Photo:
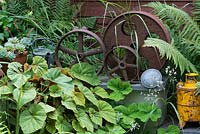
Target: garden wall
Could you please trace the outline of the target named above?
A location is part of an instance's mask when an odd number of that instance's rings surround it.
[[[79,16],[86,17],[91,16],[95,16],[99,19],[97,19],[97,24],[102,25],[103,19],[102,19],[104,15],[105,11],[105,5],[104,5],[98,0],[71,0],[72,3],[75,3],[82,2],[83,4],[80,11]],[[145,5],[147,3],[154,1],[159,1],[157,0],[139,0],[139,3],[138,0],[108,0],[109,2],[113,2],[117,4],[119,4],[125,6],[126,6],[128,2],[130,6],[131,11],[132,10],[141,10],[151,12],[153,11],[150,8],[142,6]],[[185,11],[189,13],[191,13],[191,12],[193,8],[193,4],[192,4],[194,0],[158,0],[161,2],[165,2],[171,5],[172,4],[176,5],[177,7],[181,8]],[[116,7],[113,7],[112,10],[113,10],[119,14],[120,12],[119,10],[117,11]],[[105,25],[106,24],[112,19],[106,19]],[[109,18],[110,13],[109,15],[107,12],[106,16]]]

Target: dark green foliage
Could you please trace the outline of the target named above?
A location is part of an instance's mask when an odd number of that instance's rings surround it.
[[[194,12],[193,12],[194,14],[194,18],[200,26],[200,1],[198,0],[196,0],[192,3],[194,3]]]
[[[196,62],[199,60],[200,52],[199,46],[200,42],[200,28],[197,22],[188,14],[182,10],[170,5],[159,3],[161,2],[151,2],[153,3],[149,3],[148,6],[153,8],[156,15],[163,20],[164,23],[167,24],[171,33],[171,37],[172,37],[174,41],[174,45],[177,49],[185,58],[186,59],[192,63],[197,69],[198,70],[200,69],[200,65],[199,62]],[[198,11],[199,6],[198,6],[199,2],[197,2],[196,5],[198,8],[197,9]],[[196,13],[196,17],[199,17],[198,12],[194,12]],[[177,55],[179,53],[174,53],[174,55]],[[167,53],[169,52],[171,51],[167,51]]]

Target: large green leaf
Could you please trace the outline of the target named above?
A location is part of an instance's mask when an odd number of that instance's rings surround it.
[[[125,82],[123,81],[119,78],[112,78],[114,79],[110,79],[107,83],[107,87],[111,90],[115,91],[119,91],[123,94],[125,94],[125,95],[130,93],[131,91],[132,93],[132,87],[130,83],[129,82]]]
[[[24,133],[29,134],[27,133],[32,133],[42,128],[45,122],[47,116],[46,115],[45,111],[40,105],[36,104],[32,104],[29,108],[30,109],[27,109],[20,114],[20,118],[19,123],[21,128],[23,132]]]
[[[96,71],[95,73],[95,68],[89,64],[87,63],[78,63],[74,65],[73,65],[71,69],[71,72],[74,77],[83,81],[89,83],[89,84],[94,86],[99,85],[100,81],[97,76]]]
[[[40,102],[39,105],[42,106],[46,113],[52,112],[55,111],[55,108],[49,105],[42,102]]]
[[[80,132],[85,132],[84,128],[82,128],[77,120],[73,120],[72,123],[73,128],[77,131]]]
[[[33,72],[39,77],[43,76],[44,73],[45,75],[46,71],[47,73],[48,67],[47,63],[45,59],[39,56],[35,56],[34,58],[33,56],[33,61],[31,65]]]
[[[123,100],[126,96],[128,94],[132,92],[133,90],[131,84],[128,82],[124,82],[120,80],[122,79],[118,78],[112,78],[114,79],[110,79],[107,83],[107,87],[111,90],[113,91],[110,95],[110,97],[109,98],[116,101]]]
[[[148,121],[150,119],[153,121],[157,121],[161,116],[161,110],[157,105],[148,103],[140,103],[142,104],[138,104],[138,111],[139,109],[138,115],[139,119],[144,122]]]
[[[163,128],[159,128],[158,130],[158,134],[180,134],[180,128],[179,130],[178,126],[173,125],[169,125],[167,129]]]
[[[42,77],[46,80],[48,80],[55,83],[62,89],[64,93],[71,94],[72,94],[72,91],[74,87],[71,81],[73,80],[69,77],[61,73],[61,72],[62,71],[57,68],[52,68],[48,70],[48,73],[47,73]]]
[[[53,85],[49,87],[50,95],[52,97],[60,97],[62,95],[62,91],[60,87],[56,85]]]
[[[72,131],[72,127],[70,123],[65,119],[63,118],[65,117],[59,116],[56,121],[55,126],[58,131],[58,133],[62,133],[71,132]]]
[[[18,88],[22,87],[28,80],[30,77],[31,79],[31,74],[28,72],[24,72],[22,68],[22,65],[20,63],[16,62],[11,62],[13,63],[9,63],[8,66],[7,74],[9,78],[10,79],[11,79],[14,85]]]
[[[109,97],[109,99],[116,101],[116,102],[124,99],[126,97],[119,91],[115,91],[111,93]]]
[[[34,97],[35,99],[37,93],[36,92],[35,87],[32,86],[32,84],[28,83],[22,88],[21,92],[20,89],[16,88],[13,92],[13,97],[19,105],[19,109],[20,108],[25,104],[33,100],[34,100]]]
[[[72,97],[74,101],[76,104],[77,105],[85,106],[85,98],[83,94],[83,93],[75,91],[73,92],[74,94]]]
[[[107,92],[105,91],[106,90],[101,87],[97,86],[97,87],[91,89],[92,92],[97,95],[101,97],[102,98],[109,98],[109,96]]]
[[[92,122],[88,115],[84,110],[80,109],[78,109],[78,111],[75,115],[82,128],[86,128],[88,131],[93,132],[94,131],[94,127]]]
[[[13,86],[5,85],[1,86],[0,87],[0,97],[2,95],[11,94],[13,91]]]
[[[111,123],[116,124],[116,114],[114,110],[110,104],[104,101],[100,100],[98,103],[98,106],[99,112],[101,116],[102,117],[107,121]]]
[[[55,120],[48,119],[46,122],[47,124],[46,125],[46,129],[49,133],[54,134],[56,133],[55,122]]]
[[[124,134],[126,131],[119,125],[106,125],[106,129],[107,128],[109,132],[106,134]]]
[[[66,107],[66,108],[71,110],[75,112],[76,113],[77,112],[76,105],[72,97],[66,94],[65,93],[62,97],[62,102],[61,100],[62,105]]]
[[[94,111],[96,110],[92,108],[89,108],[89,115],[92,121],[93,122],[98,125],[102,126],[102,118],[98,111]]]
[[[79,89],[84,95],[87,99],[95,105],[98,106],[98,101],[95,96],[90,90],[91,89],[86,88],[88,87],[82,86],[77,87],[79,88]]]

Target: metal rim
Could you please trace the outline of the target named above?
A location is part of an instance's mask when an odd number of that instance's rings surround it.
[[[58,52],[61,51],[66,54],[73,55],[78,55],[80,59],[80,61],[82,61],[88,56],[89,56],[102,53],[104,54],[105,52],[105,46],[101,39],[98,36],[98,35],[84,28],[80,28],[82,29],[75,29],[63,35],[57,44],[55,51],[55,61],[57,66],[60,67],[62,66],[58,56]],[[66,48],[62,46],[62,41],[63,43],[64,39],[69,38],[67,37],[71,35],[75,33],[78,33],[78,50],[73,50]],[[95,45],[97,42],[100,46],[100,48],[96,48],[88,51],[85,51],[83,50],[84,42],[83,38],[84,34],[88,36],[92,37],[96,40]],[[77,61],[74,62],[77,63]]]

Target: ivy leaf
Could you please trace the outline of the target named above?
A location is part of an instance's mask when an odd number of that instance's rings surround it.
[[[100,80],[99,80],[95,71],[95,68],[89,64],[87,63],[78,63],[74,65],[73,65],[71,69],[71,74],[76,78],[88,83],[89,84],[93,86],[99,85],[100,84]]]
[[[34,100],[37,94],[36,89],[35,91],[35,87],[33,87],[33,85],[29,83],[27,83],[23,88],[21,93],[20,94],[20,89],[16,88],[13,92],[13,98],[17,101],[15,102],[19,103],[19,108],[20,108],[25,104],[26,104],[31,101]],[[19,98],[20,95],[20,100]]]
[[[46,80],[48,80],[57,84],[64,92],[64,93],[71,94],[74,87],[72,83],[71,84],[72,79],[69,77],[61,73],[61,72],[62,71],[57,68],[52,68],[48,70],[48,73],[47,73],[42,77]]]
[[[29,109],[26,110],[21,113],[20,116],[19,124],[23,132],[24,133],[29,134],[27,133],[32,133],[42,128],[45,122],[46,118],[46,114],[44,110],[40,105],[36,104],[32,104],[29,108]]]
[[[39,56],[35,56],[34,58],[33,56],[33,61],[31,65],[32,69],[35,74],[37,74],[38,77],[40,77],[44,75],[47,71],[48,70],[48,66],[46,60],[43,58]]]
[[[65,119],[61,116],[59,116],[56,121],[55,126],[58,131],[58,133],[64,133],[72,131],[72,127],[70,123]]]
[[[56,85],[53,85],[49,87],[50,95],[52,97],[57,98],[55,97],[60,97],[62,95],[62,91],[60,87]]]
[[[102,126],[102,118],[100,114],[98,114],[100,113],[94,110],[96,109],[90,108],[89,109],[89,115],[92,121],[93,122],[98,125],[101,126]]]
[[[86,88],[88,87],[82,86],[77,87],[79,88],[79,89],[84,95],[87,99],[95,105],[98,106],[98,101],[95,96],[90,90],[91,89]]]
[[[8,64],[7,76],[8,76],[11,81],[12,79],[13,84],[18,88],[22,87],[28,80],[30,77],[31,79],[31,76],[29,72],[23,72],[22,65],[19,63],[17,62],[13,62]]]
[[[49,105],[42,102],[40,102],[39,105],[42,106],[46,113],[52,112],[55,111],[55,108]]]
[[[62,102],[61,100],[62,105],[66,107],[66,108],[71,110],[75,112],[76,113],[77,112],[76,105],[74,102],[74,101],[71,96],[70,96],[66,94],[65,93],[62,97]]]
[[[91,89],[92,92],[97,95],[101,97],[102,98],[109,98],[109,97],[108,93],[105,91],[106,90],[98,86],[96,87]]]
[[[98,106],[99,112],[101,116],[102,117],[107,121],[111,123],[116,124],[116,114],[114,110],[110,104],[104,101],[99,100],[101,101],[98,102]]]
[[[80,109],[79,109],[77,113],[75,113],[75,115],[82,128],[86,128],[88,131],[93,132],[94,130],[93,124],[92,123],[88,115],[84,110]]]
[[[74,95],[72,97],[74,101],[77,105],[85,106],[85,98],[83,94],[84,93],[74,91],[74,93],[73,91]]]
[[[72,123],[73,128],[77,131],[80,132],[84,132],[86,131],[82,128],[77,120],[73,120]]]
[[[113,78],[115,79],[110,79],[107,83],[107,87],[114,92],[111,93],[111,99],[119,101],[120,100],[124,99],[126,95],[132,92],[132,87],[130,83],[128,82],[124,82],[120,80],[122,79],[118,78]]]

